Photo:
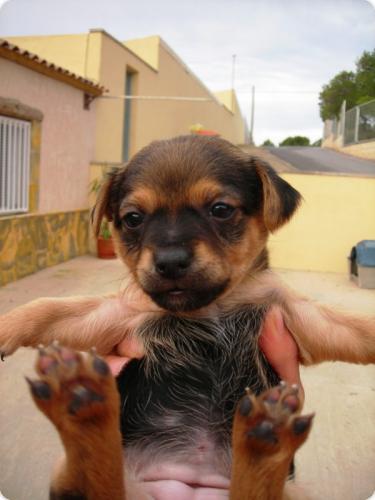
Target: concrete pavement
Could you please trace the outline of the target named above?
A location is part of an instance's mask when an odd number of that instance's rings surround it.
[[[317,411],[311,436],[297,456],[297,477],[312,500],[363,500],[368,498],[375,489],[375,366],[364,367],[340,363],[326,363],[320,366],[304,369],[302,374],[306,395],[305,411]],[[0,365],[0,392],[1,396],[0,417],[0,491],[11,500],[43,500],[48,498],[48,483],[53,464],[62,451],[56,432],[42,414],[36,410],[27,391],[23,375],[33,375],[32,366],[35,354],[29,349],[21,349]],[[62,296],[86,294],[96,295],[119,290],[124,273],[119,261],[104,261],[85,256],[45,270],[0,288],[0,314],[40,296]],[[375,291],[358,289],[345,275],[279,271],[284,280],[296,289],[318,300],[355,311],[375,314]]]
[[[314,147],[280,147],[278,148],[267,148],[270,154],[286,162],[301,172],[310,173],[322,172],[327,173],[336,173],[360,175],[366,175],[375,176],[375,161],[363,159],[339,152],[324,148]]]

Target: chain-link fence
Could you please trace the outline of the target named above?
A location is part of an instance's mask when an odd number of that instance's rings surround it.
[[[345,111],[345,104],[343,103],[339,119],[326,120],[324,126],[323,139],[330,139],[335,142],[341,139],[342,145],[354,144],[363,141],[375,140],[375,100],[363,104],[355,107],[346,112]]]
[[[375,99],[358,107],[359,109],[358,137],[358,141],[375,139]]]
[[[349,144],[353,143],[358,142],[357,135],[358,137],[358,107],[356,107],[351,109],[345,113],[344,120],[339,120],[344,122],[344,144]]]

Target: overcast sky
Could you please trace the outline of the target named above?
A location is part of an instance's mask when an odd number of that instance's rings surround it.
[[[235,86],[243,113],[249,119],[251,86],[256,87],[255,123],[254,138],[258,144],[269,138],[277,143],[289,135],[307,135],[313,141],[321,137],[322,125],[319,117],[318,96],[321,87],[339,71],[354,69],[356,60],[364,50],[373,50],[375,46],[375,8],[368,0],[198,0],[180,1],[174,0],[6,0],[0,0],[0,36],[69,33],[85,32],[92,28],[103,28],[120,40],[159,34],[211,90],[221,90],[231,87],[232,55],[236,53]]]

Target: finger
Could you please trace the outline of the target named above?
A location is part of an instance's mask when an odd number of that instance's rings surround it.
[[[303,401],[304,395],[303,387],[302,387],[299,369],[298,350],[297,346],[293,338],[285,326],[280,308],[273,307],[267,314],[265,318],[259,342],[260,347],[269,362],[281,379],[291,384],[297,384],[300,388],[300,396]]]
[[[277,308],[272,308],[267,314],[264,321],[259,342],[260,347],[271,364],[278,361],[284,361],[294,359],[298,361],[298,348],[293,338],[285,326],[284,323],[281,311]]]
[[[133,336],[128,336],[115,347],[114,351],[117,355],[121,357],[134,358],[142,358],[145,354],[144,348],[142,342],[137,338]]]
[[[112,374],[113,376],[117,376],[121,371],[126,364],[131,360],[131,358],[125,357],[121,357],[113,355],[109,355],[104,357],[109,366]]]

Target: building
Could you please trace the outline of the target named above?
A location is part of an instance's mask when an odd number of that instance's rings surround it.
[[[189,133],[192,125],[201,124],[207,129],[215,130],[223,137],[236,144],[244,143],[246,138],[246,125],[239,108],[235,93],[231,90],[214,94],[200,81],[174,52],[158,35],[125,42],[120,42],[103,30],[95,29],[86,34],[21,37],[11,37],[12,41],[68,69],[74,73],[97,82],[109,90],[97,103],[97,120],[94,163],[121,163],[151,141]],[[135,97],[135,99],[123,99],[124,95]],[[191,100],[179,100],[186,96]]]
[[[0,285],[19,278],[50,265],[88,252],[88,200],[89,166],[94,154],[95,126],[95,99],[101,95],[103,90],[100,86],[92,82],[5,41],[0,39],[0,265]]]

